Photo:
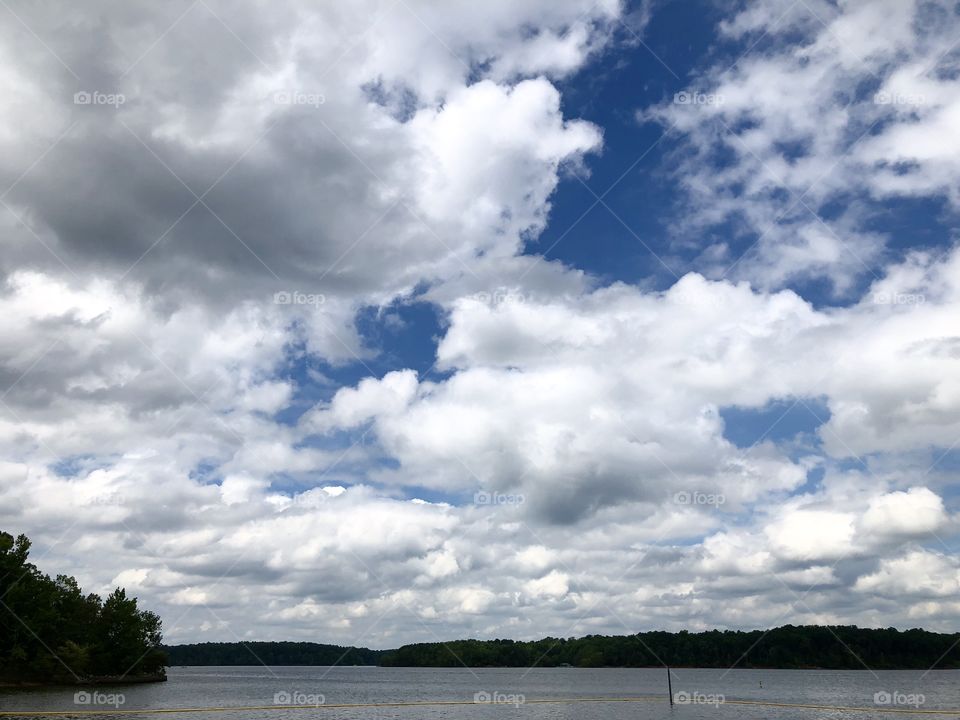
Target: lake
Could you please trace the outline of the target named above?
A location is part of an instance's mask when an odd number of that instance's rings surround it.
[[[137,709],[302,705],[299,709],[193,712],[188,717],[215,720],[258,720],[265,717],[400,720],[527,718],[534,720],[600,718],[640,720],[713,718],[764,719],[788,718],[905,717],[909,715],[880,712],[883,708],[903,710],[960,709],[960,671],[835,671],[674,669],[673,688],[678,705],[668,708],[665,669],[589,669],[567,668],[507,669],[465,669],[350,667],[171,667],[167,683],[97,688],[75,698],[76,689],[59,688],[0,690],[0,714],[15,711],[75,711],[107,717],[147,717],[122,712]],[[874,708],[869,713],[738,704],[742,701],[864,707]],[[443,700],[452,704],[435,706],[340,708],[335,705]],[[638,702],[539,702],[578,698],[621,698],[636,697]]]

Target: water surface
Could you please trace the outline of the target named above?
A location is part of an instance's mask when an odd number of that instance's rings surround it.
[[[515,718],[550,720],[605,718],[615,720],[734,718],[749,720],[866,717],[910,717],[879,712],[885,707],[923,710],[960,708],[960,671],[835,671],[674,669],[673,690],[679,699],[691,702],[668,707],[665,669],[589,669],[567,668],[505,669],[465,669],[350,667],[260,667],[171,667],[167,683],[96,688],[97,696],[75,698],[75,688],[53,688],[0,691],[0,711],[79,711],[112,718],[152,716],[95,712],[99,710],[272,706],[278,703],[304,705],[295,709],[206,712],[151,717],[189,717],[204,720],[246,720],[274,718],[358,720],[364,718],[409,720]],[[869,713],[732,704],[736,700],[875,708]],[[612,703],[539,704],[531,701],[553,699],[642,697],[640,702]],[[465,703],[445,706],[339,708],[334,705],[434,701]]]

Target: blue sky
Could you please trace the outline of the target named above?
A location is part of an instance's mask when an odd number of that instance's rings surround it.
[[[729,43],[714,31],[725,15],[716,2],[658,4],[640,36],[634,28],[639,7],[626,8],[635,15],[614,30],[614,41],[579,71],[557,83],[565,115],[591,121],[603,130],[603,150],[586,158],[582,169],[560,173],[557,190],[550,198],[549,222],[541,233],[526,239],[523,254],[558,262],[590,274],[595,284],[629,283],[653,290],[667,290],[682,274],[703,269],[698,260],[705,238],[690,243],[677,236],[672,227],[691,209],[680,178],[672,175],[671,155],[684,152],[683,140],[662,124],[637,117],[638,110],[671,100],[674,95],[698,87],[698,71],[709,65],[731,66],[746,54],[778,47],[765,37]],[[338,367],[325,366],[324,375],[337,381],[327,386],[313,384],[300,372],[304,398],[330,398],[338,386],[354,384],[364,377],[411,367],[432,380],[446,377],[436,366],[436,350],[447,321],[441,309],[416,297],[383,307],[367,306],[356,317],[356,329],[372,356]],[[943,198],[885,198],[881,203],[862,196],[856,199],[871,205],[863,226],[886,236],[886,252],[874,261],[862,262],[850,291],[838,295],[823,278],[798,278],[782,283],[817,308],[853,305],[890,262],[901,261],[908,252],[919,250],[946,251],[953,245],[950,221],[956,213]],[[802,405],[792,398],[775,400],[760,408],[722,407],[725,438],[744,449],[765,439],[786,443],[801,434],[816,444],[815,430],[830,418],[829,406],[820,398],[810,397]],[[744,230],[731,220],[704,229],[709,242],[730,242],[736,258],[752,249],[762,232]],[[835,215],[850,197],[841,197],[824,214]],[[344,448],[355,442],[362,432],[341,437]],[[802,149],[785,148],[791,156],[803,155]],[[873,95],[879,83],[858,92]]]
[[[0,222],[8,250],[0,258],[0,410],[0,524],[31,535],[47,566],[73,573],[93,591],[123,585],[163,614],[170,641],[308,638],[381,647],[442,637],[534,637],[654,629],[738,628],[809,622],[956,629],[960,575],[956,444],[960,438],[960,255],[956,248],[960,150],[954,130],[960,107],[960,14],[953,3],[904,0],[701,2],[559,0],[485,4],[371,0],[341,10],[288,0],[266,6],[182,1],[130,15],[102,2],[54,16],[35,6],[0,22],[7,107],[0,115]]]

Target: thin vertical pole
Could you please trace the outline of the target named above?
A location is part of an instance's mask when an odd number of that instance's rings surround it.
[[[668,685],[669,703],[671,707],[674,705],[674,702],[672,690],[672,685],[671,672],[669,666],[667,666],[668,681]]]

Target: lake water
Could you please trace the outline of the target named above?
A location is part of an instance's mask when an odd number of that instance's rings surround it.
[[[510,669],[462,669],[346,667],[195,667],[169,669],[167,683],[99,688],[75,699],[75,689],[55,688],[0,691],[0,713],[7,717],[11,711],[81,711],[118,719],[137,709],[304,705],[298,709],[206,711],[152,717],[188,717],[206,720],[251,720],[277,717],[310,720],[316,718],[398,720],[521,718],[535,720],[597,718],[640,720],[713,718],[770,719],[909,717],[880,711],[884,709],[960,709],[960,671],[843,671],[739,670],[676,669],[673,673],[673,689],[677,699],[690,701],[668,707],[665,669],[586,669],[564,668]],[[744,700],[779,703],[869,707],[868,713],[737,704]],[[434,706],[338,708],[336,704],[444,701],[456,704]],[[633,698],[638,702],[541,703],[536,701],[581,698]]]

